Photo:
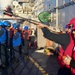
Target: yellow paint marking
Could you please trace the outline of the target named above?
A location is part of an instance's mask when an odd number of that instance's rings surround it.
[[[49,75],[38,63],[31,57],[29,57],[29,58],[34,64],[42,73],[44,75]]]

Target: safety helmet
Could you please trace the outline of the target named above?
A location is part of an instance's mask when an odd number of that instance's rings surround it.
[[[73,29],[71,30],[75,29],[75,18],[72,18],[69,23],[69,24],[66,25],[66,27]]]
[[[24,30],[28,30],[28,26],[24,26]]]
[[[19,28],[17,26],[13,28],[17,30]]]
[[[15,23],[14,22],[13,27],[14,29],[18,29],[19,28],[17,24]]]
[[[0,26],[4,25],[3,24],[2,20],[1,22],[0,20]]]
[[[13,28],[16,28],[17,24],[15,23],[12,24]]]
[[[8,21],[4,21],[3,24],[5,26],[11,26],[10,22]]]

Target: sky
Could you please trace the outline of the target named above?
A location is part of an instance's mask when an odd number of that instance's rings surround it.
[[[0,10],[3,9],[5,9],[6,6],[11,5],[12,0],[0,0]]]

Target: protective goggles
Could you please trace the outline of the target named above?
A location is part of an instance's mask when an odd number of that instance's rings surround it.
[[[65,28],[69,28],[70,29],[74,27],[74,24],[69,24],[65,26]]]

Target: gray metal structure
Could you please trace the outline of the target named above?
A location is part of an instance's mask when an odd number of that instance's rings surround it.
[[[57,2],[58,1],[58,6],[55,5],[55,3],[51,5],[53,6],[49,7],[51,8],[49,12],[54,13],[52,14],[56,14],[57,15],[53,17],[56,17],[56,19],[52,21],[51,25],[54,25],[52,26],[56,25],[57,21],[57,16],[58,18],[58,27],[62,28],[62,30],[64,30],[64,26],[69,23],[70,20],[75,17],[75,9],[74,11],[75,5],[75,1],[74,0],[54,0]],[[58,13],[56,13],[56,10],[58,10]]]

